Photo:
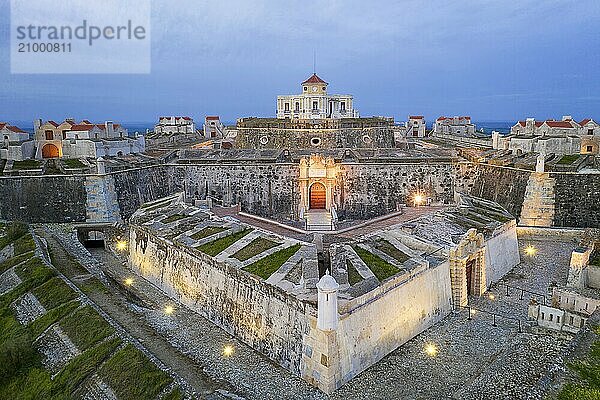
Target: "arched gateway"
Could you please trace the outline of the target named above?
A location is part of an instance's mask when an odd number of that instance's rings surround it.
[[[310,193],[309,208],[312,209],[326,209],[326,189],[324,185],[320,182],[316,182],[311,185],[310,189]]]
[[[59,157],[59,151],[57,147],[53,144],[47,144],[43,146],[42,151],[42,157],[45,158],[55,158]]]

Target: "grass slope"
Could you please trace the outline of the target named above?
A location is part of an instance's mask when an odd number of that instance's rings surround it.
[[[246,229],[232,234],[215,240],[197,247],[197,249],[204,253],[214,257],[240,239],[250,233],[253,229]]]
[[[376,277],[381,282],[390,277],[394,275],[400,271],[398,268],[384,260],[378,256],[358,246],[353,246],[353,248],[358,255],[363,261],[371,270]]]
[[[291,257],[298,251],[301,246],[297,244],[290,247],[280,250],[245,267],[242,269],[266,280],[286,262]]]
[[[128,344],[109,359],[99,370],[99,375],[115,392],[118,398],[124,400],[153,399],[168,385],[172,382],[172,378],[168,374],[161,370],[132,345]]]

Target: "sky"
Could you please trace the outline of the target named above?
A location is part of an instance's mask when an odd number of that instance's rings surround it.
[[[225,122],[248,116],[274,117],[276,95],[300,93],[300,83],[311,75],[315,53],[317,74],[329,83],[329,93],[353,94],[355,106],[363,116],[384,115],[403,121],[410,115],[424,115],[429,122],[440,116],[469,115],[476,121],[513,121],[530,117],[541,119],[571,115],[576,118],[593,117],[600,121],[600,0],[563,1],[378,1],[351,0],[339,1],[204,1],[190,0],[152,1],[151,36],[151,72],[147,74],[11,74],[9,61],[10,11],[8,0],[0,0],[0,121],[31,121],[36,118],[61,120],[67,117],[97,121],[152,122],[162,115],[188,115],[201,122],[206,115],[220,115]]]

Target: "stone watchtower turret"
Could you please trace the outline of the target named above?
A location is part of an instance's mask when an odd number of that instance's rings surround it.
[[[339,285],[333,277],[328,272],[321,278],[317,284],[318,294],[318,309],[317,328],[324,331],[332,331],[337,329],[339,317],[338,315],[337,298],[337,293],[339,289]]]

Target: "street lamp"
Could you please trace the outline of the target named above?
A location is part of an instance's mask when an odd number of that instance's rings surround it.
[[[170,315],[173,314],[174,310],[174,307],[170,305],[167,305],[164,309],[164,311],[166,315]]]
[[[423,195],[421,194],[415,194],[414,197],[414,207],[416,207],[420,205],[424,202],[425,199]]]
[[[528,256],[532,257],[536,255],[537,251],[537,249],[532,245],[528,245],[525,249],[525,254]]]
[[[127,249],[127,241],[123,240],[118,240],[116,243],[116,249],[119,251],[123,251]]]
[[[230,357],[234,352],[234,347],[231,345],[225,345],[223,349],[223,355],[226,357]]]
[[[124,281],[125,285],[129,287],[134,283],[134,280],[131,278],[126,278]]]
[[[424,348],[424,351],[428,356],[433,357],[437,355],[438,354],[438,350],[437,346],[433,343],[427,343]]]

